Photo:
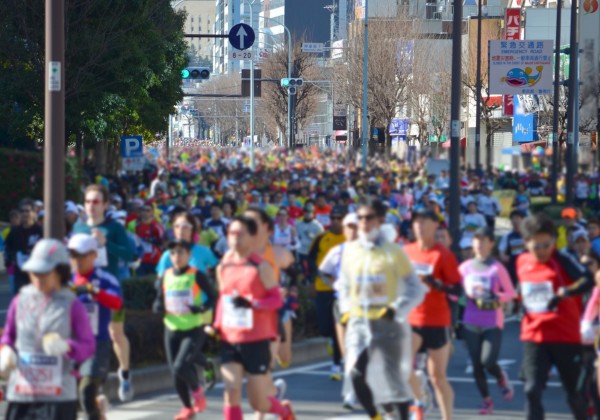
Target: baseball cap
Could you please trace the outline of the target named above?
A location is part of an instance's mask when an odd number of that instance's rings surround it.
[[[586,230],[582,228],[580,228],[575,230],[570,233],[570,241],[568,241],[572,243],[576,242],[580,239],[584,239],[589,242],[589,236]]]
[[[488,226],[484,226],[479,228],[475,230],[473,236],[478,238],[482,238],[486,237],[492,241],[496,240],[495,239],[494,231],[489,227]]]
[[[63,264],[67,265],[70,264],[69,256],[65,245],[61,242],[55,239],[41,239],[34,247],[30,257],[25,263],[22,268],[24,272],[45,273],[50,272],[58,265]]]
[[[192,246],[192,242],[186,241],[182,239],[174,239],[168,243],[167,247],[169,250],[174,248],[177,247],[182,247],[188,250],[191,250]]]
[[[354,213],[349,213],[344,217],[343,222],[342,221],[343,226],[352,225],[358,225],[358,217],[357,213],[352,212]]]
[[[76,204],[72,201],[66,201],[65,204],[65,212],[68,213],[74,213],[79,214],[79,210]]]
[[[418,218],[423,218],[432,220],[436,222],[440,221],[438,214],[434,211],[428,208],[422,208],[413,212],[413,220],[417,219]]]
[[[69,239],[67,247],[69,251],[73,251],[81,255],[87,254],[93,251],[96,252],[98,251],[98,243],[95,238],[88,234],[79,233],[74,235]]]
[[[570,219],[576,219],[577,217],[577,213],[575,209],[570,207],[562,210],[561,214],[561,218]]]
[[[331,212],[331,216],[339,216],[341,217],[345,215],[346,213],[345,209],[343,207],[339,206],[334,206]]]
[[[36,200],[34,203],[35,206],[39,207],[43,207],[44,205],[44,203],[40,200]]]

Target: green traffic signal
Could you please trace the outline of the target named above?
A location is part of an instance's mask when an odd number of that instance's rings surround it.
[[[281,79],[281,85],[282,87],[286,87],[286,88],[290,86],[290,79],[286,78],[282,78],[284,79]]]
[[[182,79],[186,79],[190,77],[190,72],[187,68],[182,70],[181,71],[181,75]]]

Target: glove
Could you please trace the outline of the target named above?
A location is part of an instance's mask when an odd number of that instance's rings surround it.
[[[220,339],[220,335],[218,330],[217,330],[211,326],[208,325],[204,327],[204,331],[206,335],[213,338],[214,339],[218,340]]]
[[[389,307],[386,307],[381,309],[377,315],[378,319],[386,320],[389,321],[393,321],[395,318],[395,314],[396,314],[394,309]]]
[[[349,315],[351,315],[347,312],[345,313],[343,313],[340,318],[340,324],[345,325],[347,324],[349,320]]]
[[[592,324],[592,322],[588,321],[582,321],[581,323],[580,330],[582,338],[582,342],[585,344],[593,344],[595,340],[596,336],[596,332]]]
[[[11,371],[17,367],[17,355],[11,347],[7,345],[3,345],[0,350],[0,376],[7,376]]]
[[[85,283],[87,284],[77,286],[73,285],[69,288],[77,295],[87,294],[90,293],[94,293],[94,289],[92,284],[88,283]]]
[[[500,307],[501,305],[500,301],[496,298],[492,298],[488,299],[475,299],[475,303],[478,309],[483,310],[494,310]]]
[[[66,340],[63,339],[59,334],[55,333],[49,333],[43,336],[42,342],[42,346],[45,353],[52,356],[62,356],[70,351],[70,347]]]
[[[252,306],[251,302],[245,298],[241,296],[235,296],[237,297],[233,298],[232,302],[235,308],[251,308]]]
[[[188,305],[188,309],[189,308],[191,313],[194,314],[200,314],[205,312],[209,309],[204,306],[192,305]]]
[[[549,301],[547,305],[547,310],[550,311],[554,311],[557,307],[559,303],[562,299],[563,298],[557,295],[554,295]]]
[[[443,283],[441,281],[434,278],[430,275],[426,275],[423,279],[426,284],[434,289],[436,289],[440,291],[444,291],[445,288]]]

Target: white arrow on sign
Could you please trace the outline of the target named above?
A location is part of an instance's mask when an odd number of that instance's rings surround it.
[[[238,36],[240,40],[240,50],[244,50],[245,48],[245,37],[248,35],[243,26],[240,26],[239,30],[237,32],[236,36]]]

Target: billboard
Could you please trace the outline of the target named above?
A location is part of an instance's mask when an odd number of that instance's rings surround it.
[[[489,88],[491,94],[528,95],[551,95],[553,90],[553,40],[534,40],[512,41],[500,40],[498,41],[489,41]]]
[[[505,14],[505,28],[504,39],[511,40],[520,40],[521,36],[521,12],[520,8],[507,8]],[[508,116],[512,116],[514,111],[513,95],[505,95],[503,98],[503,115]]]

